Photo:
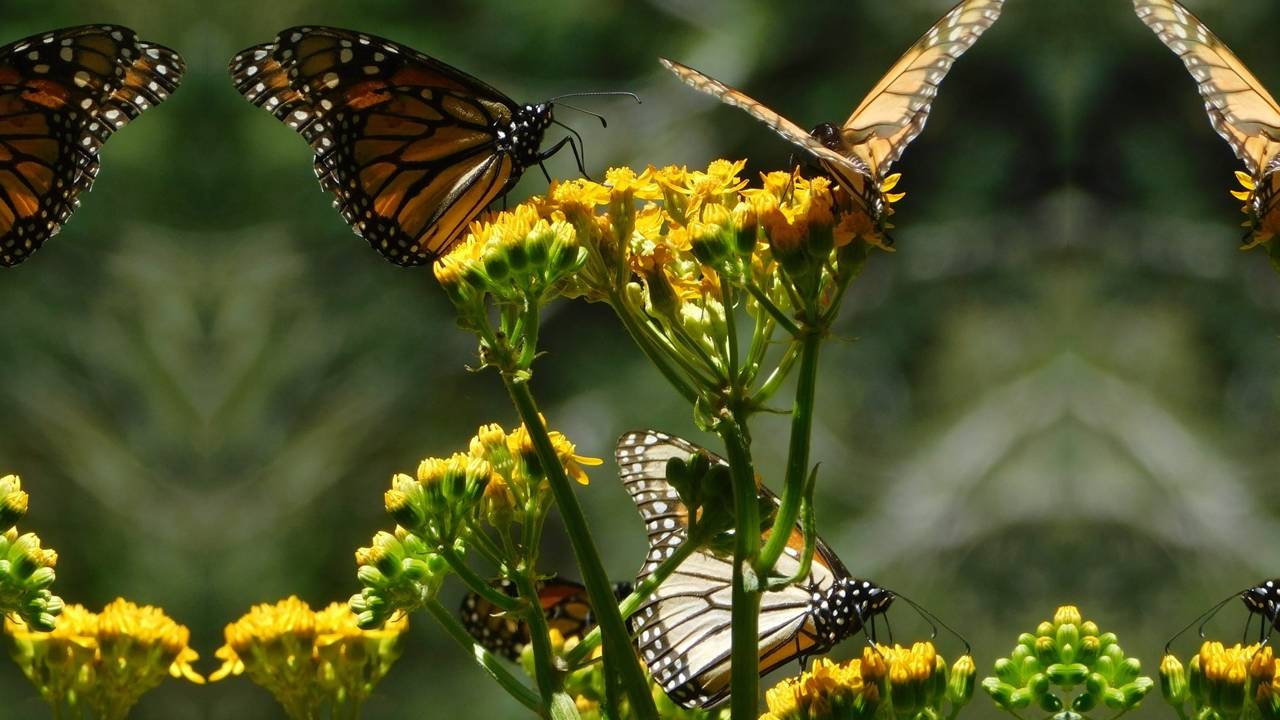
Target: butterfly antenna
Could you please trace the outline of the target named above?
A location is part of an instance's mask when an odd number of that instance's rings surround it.
[[[1253,613],[1249,613],[1242,633],[1241,644],[1243,645],[1247,643],[1247,641],[1252,622]],[[1265,625],[1260,626],[1260,633],[1259,638],[1261,639],[1266,630]]]
[[[886,626],[886,630],[888,635],[888,641],[890,645],[896,644],[889,616],[886,613],[883,617]]]
[[[1237,591],[1215,604],[1210,608],[1198,616],[1172,636],[1166,643],[1165,648],[1165,655],[1170,654],[1171,646],[1174,641],[1184,633],[1199,624],[1199,634],[1203,637],[1204,626],[1223,607],[1232,600],[1238,598],[1243,591]]]
[[[883,658],[883,653],[880,649],[872,634],[869,633],[868,622],[864,617],[859,603],[855,603],[852,608],[860,623],[864,637],[866,638],[870,647],[879,655]]]
[[[965,655],[971,655],[971,646],[967,639],[933,613],[909,598],[896,591],[892,591],[894,596],[901,599],[913,608],[930,624],[932,632],[930,640],[936,637],[938,626],[940,626],[962,642],[965,648]]]

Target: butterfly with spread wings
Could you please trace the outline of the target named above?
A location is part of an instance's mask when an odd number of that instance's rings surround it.
[[[502,611],[478,593],[472,592],[465,595],[460,611],[463,626],[476,642],[494,654],[513,660],[518,660],[523,649],[530,642],[530,630],[526,623]],[[564,637],[583,637],[597,624],[585,586],[579,583],[556,577],[540,580],[537,584],[538,597],[549,627],[556,630]],[[501,579],[494,582],[494,586],[513,598],[518,596],[515,584],[509,580]],[[632,583],[617,583],[614,587],[614,596],[620,600],[631,594]]]
[[[1176,639],[1188,630],[1199,624],[1201,638],[1205,636],[1204,627],[1220,610],[1233,600],[1241,599],[1249,614],[1245,626],[1243,641],[1247,641],[1250,626],[1255,615],[1261,619],[1258,639],[1258,643],[1266,643],[1274,631],[1280,628],[1280,578],[1266,580],[1254,586],[1233,593],[1214,605],[1178,632],[1166,643],[1165,650],[1166,655],[1170,653],[1171,646]]]
[[[725,700],[730,692],[732,556],[700,548],[683,561],[631,618],[636,645],[652,676],[672,699],[686,707],[710,707]],[[762,675],[788,662],[824,652],[858,632],[875,616],[884,613],[898,595],[868,580],[854,578],[824,540],[817,538],[809,574],[800,582],[763,594],[759,618],[759,664]],[[692,443],[654,430],[630,432],[620,438],[615,453],[624,486],[644,520],[650,547],[636,583],[644,582],[687,537],[688,510],[666,477],[668,461],[705,453],[714,465],[725,461]],[[797,526],[775,569],[782,576],[792,576],[799,570],[805,539]],[[778,497],[761,485],[761,494],[776,506]]]
[[[1213,128],[1228,142],[1237,156],[1245,165],[1248,173],[1237,173],[1245,189],[1232,194],[1246,203],[1248,236],[1246,242],[1249,247],[1271,240],[1280,229],[1280,154],[1280,105],[1236,55],[1198,19],[1176,0],[1134,0],[1135,13],[1182,61],[1197,83]]]
[[[99,168],[99,150],[113,133],[176,90],[185,69],[181,57],[168,48],[138,39],[133,30],[117,25],[85,25],[51,31],[19,40],[0,48],[0,266],[11,267],[21,263],[59,231],[79,204],[78,195],[91,188]]]
[[[953,8],[900,58],[866,96],[841,126],[823,122],[810,132],[738,90],[682,64],[662,58],[660,62],[690,86],[745,111],[809,155],[874,218],[881,218],[885,204],[880,194],[893,188],[881,188],[892,165],[924,128],[939,85],[957,59],[999,18],[1005,0],[966,0]]]
[[[405,267],[429,263],[446,253],[480,212],[512,188],[526,168],[539,164],[569,142],[581,164],[579,151],[570,136],[541,151],[543,136],[553,122],[552,101],[522,106],[481,80],[408,47],[364,33],[328,27],[299,27],[282,30],[273,42],[248,48],[233,57],[229,69],[238,92],[301,134],[315,152],[314,169],[324,189],[334,194],[335,204],[353,231],[391,262]]]

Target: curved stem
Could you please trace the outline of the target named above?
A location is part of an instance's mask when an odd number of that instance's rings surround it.
[[[794,337],[799,337],[801,333],[800,328],[776,306],[760,288],[753,282],[749,282],[744,285],[748,291],[762,308],[780,325],[790,334]]]
[[[669,361],[669,353],[661,351],[662,344],[655,339],[643,322],[637,321],[626,302],[620,295],[614,295],[609,299],[609,304],[636,344],[684,399],[691,404],[697,401],[698,393],[692,386]]]
[[[787,377],[799,356],[800,343],[792,342],[788,347],[774,369],[757,390],[752,395],[753,404],[758,407],[765,404],[775,394]]]
[[[791,431],[786,472],[780,504],[768,539],[760,553],[756,568],[760,576],[768,576],[781,555],[798,520],[809,470],[809,458],[821,336],[816,328],[809,328],[801,341],[800,366],[792,415]]]
[[[640,720],[657,720],[657,712],[644,675],[617,606],[608,577],[603,568],[600,557],[571,484],[557,455],[527,382],[527,375],[517,374],[502,368],[502,378],[530,437],[551,489],[580,569],[591,603],[603,635],[607,669],[617,672],[629,699],[632,711]]]
[[[523,683],[508,671],[501,660],[476,643],[453,615],[436,600],[432,599],[425,602],[425,608],[457,643],[461,647],[470,653],[479,666],[516,700],[532,711],[542,713],[540,698]]]
[[[753,571],[760,544],[760,521],[754,470],[744,429],[735,419],[721,423],[720,433],[725,443],[733,487],[735,515],[735,539],[732,595],[731,714],[734,720],[746,720],[757,716],[759,697],[759,662],[758,631],[761,594],[760,581]]]
[[[511,597],[494,587],[468,566],[464,562],[451,547],[440,547],[439,552],[440,556],[445,559],[451,570],[472,590],[497,607],[507,612],[516,612],[522,609],[522,604],[520,600]]]

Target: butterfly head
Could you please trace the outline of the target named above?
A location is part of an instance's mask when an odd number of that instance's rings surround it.
[[[1241,593],[1240,597],[1250,612],[1262,615],[1273,622],[1280,622],[1280,580],[1268,580]]]
[[[862,630],[863,626],[875,616],[886,612],[895,598],[894,593],[868,580],[847,577],[839,580],[825,591],[815,591],[812,596],[811,610],[819,636],[826,643],[832,645]]]
[[[553,121],[552,105],[548,102],[518,107],[505,127],[496,127],[494,131],[498,151],[511,154],[516,165],[521,168],[536,164],[543,158],[540,153],[544,134]]]

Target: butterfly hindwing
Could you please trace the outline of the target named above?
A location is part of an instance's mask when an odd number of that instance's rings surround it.
[[[476,642],[489,651],[512,660],[517,660],[530,639],[530,628],[519,619],[503,612],[475,592],[465,595],[460,611],[463,626]],[[597,624],[585,587],[579,583],[556,577],[539,580],[537,587],[539,601],[550,629],[556,630],[564,637],[582,637]],[[494,580],[493,586],[512,597],[519,596],[515,584],[509,579]],[[632,592],[632,583],[616,583],[613,587],[615,598],[621,600]]]
[[[732,574],[731,557],[700,548],[685,559],[631,617],[635,643],[653,678],[674,700],[687,707],[709,707],[722,701],[729,695]],[[797,583],[763,594],[759,625],[760,668],[762,673],[827,648],[861,629],[863,620],[886,609],[892,595],[868,582],[852,578],[828,545],[818,537],[809,575]],[[674,458],[686,459],[704,452],[713,463],[724,464],[724,460],[684,439],[648,429],[622,435],[615,453],[624,485],[646,524],[650,546],[636,582],[644,582],[687,538],[688,511],[666,477],[667,463]],[[797,526],[775,568],[781,578],[797,575],[804,538]],[[760,494],[776,507],[779,498],[761,484]]]
[[[429,263],[447,251],[469,224],[488,204],[511,188],[527,164],[537,159],[538,147],[551,116],[549,106],[519,106],[486,83],[405,46],[363,33],[326,27],[300,27],[283,30],[273,43],[249,48],[233,58],[230,70],[239,92],[302,134],[315,151],[315,172],[349,225],[389,261],[408,266]]]
[[[139,40],[131,29],[112,25],[87,25],[57,30],[25,38],[0,48],[0,266],[13,266],[23,261],[61,228],[78,204],[78,195],[92,187],[99,165],[98,152],[110,135],[176,90],[185,69],[181,57],[166,47]]]

